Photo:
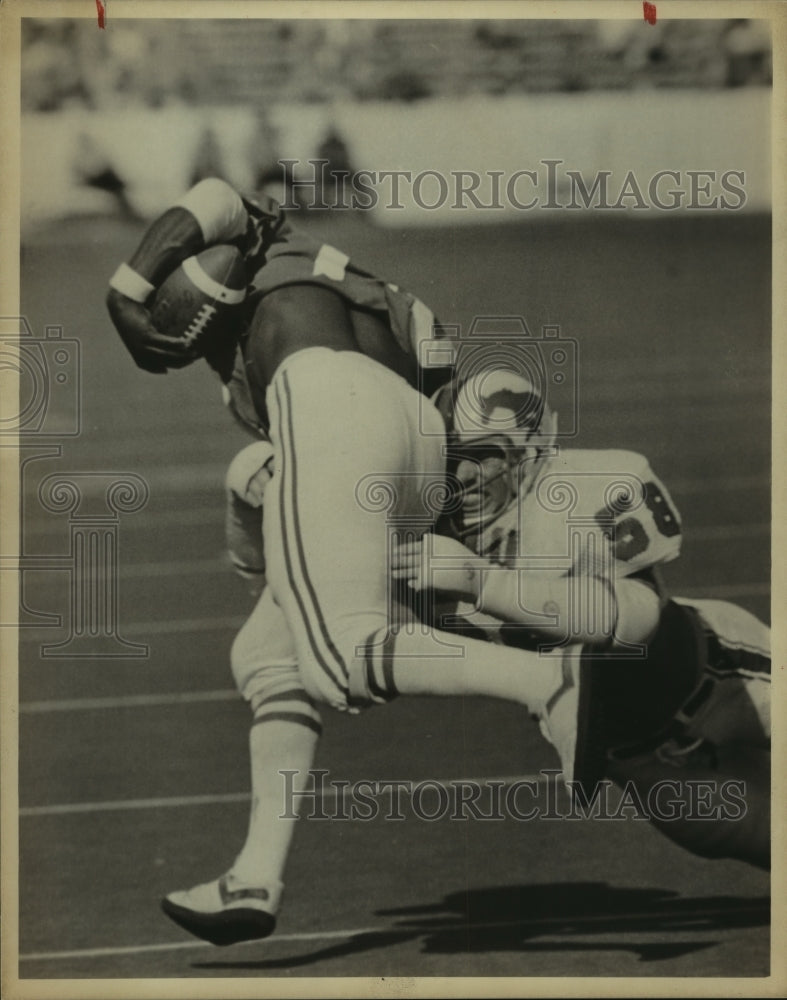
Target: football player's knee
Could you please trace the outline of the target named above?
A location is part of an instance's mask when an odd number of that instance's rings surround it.
[[[306,660],[299,667],[300,682],[304,690],[313,702],[329,706],[341,710],[345,707],[343,686],[341,681],[328,674],[317,661]]]
[[[343,662],[334,645],[335,656],[328,649],[316,651],[310,643],[304,642],[298,646],[298,672],[301,685],[308,695],[317,703],[329,706],[338,710],[346,709],[346,686]]]
[[[313,698],[340,709],[356,709],[392,700],[398,693],[395,686],[393,672],[395,633],[376,619],[365,623],[365,628],[359,631],[357,626],[335,631],[331,634],[332,654],[315,655],[315,650],[311,648],[298,659],[304,688]]]
[[[245,700],[252,702],[256,694],[267,691],[272,687],[279,687],[282,682],[300,684],[297,664],[294,657],[282,657],[277,660],[270,659],[253,628],[244,626],[234,640],[231,651],[231,668],[236,687]]]
[[[399,693],[396,686],[394,674],[394,664],[396,637],[396,630],[384,625],[366,635],[362,646],[356,646],[354,650],[355,654],[349,662],[348,685],[349,689],[348,698],[350,704],[359,707],[386,703],[394,699]]]

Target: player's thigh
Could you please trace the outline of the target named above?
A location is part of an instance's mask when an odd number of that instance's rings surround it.
[[[354,577],[372,578],[386,558],[387,522],[400,507],[402,494],[414,491],[413,477],[418,471],[412,426],[417,420],[418,398],[403,380],[356,352],[316,351],[292,357],[269,389],[272,430],[279,460],[273,484],[280,519],[292,546],[317,562],[317,571],[349,584]]]

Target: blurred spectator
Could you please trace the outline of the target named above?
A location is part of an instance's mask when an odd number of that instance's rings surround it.
[[[730,25],[723,38],[723,46],[727,56],[727,73],[726,82],[729,87],[736,87],[751,84],[761,85],[770,84],[772,76],[771,57],[771,41],[767,22],[744,19],[736,19]]]
[[[157,107],[174,102],[258,105],[262,102],[323,102],[345,99],[411,101],[427,97],[477,93],[496,94],[653,86],[700,87],[767,85],[772,80],[771,45],[767,22],[747,19],[659,20],[655,26],[634,18],[630,20],[357,20],[337,19],[183,20],[174,31],[170,21],[121,20],[102,33],[87,21],[23,18],[22,100],[25,110],[54,111],[74,104],[96,108],[135,106]]]
[[[348,204],[348,199],[344,192],[349,190],[354,172],[348,147],[336,126],[332,124],[316,149],[315,159],[327,161],[322,173],[323,187],[321,194],[321,201],[326,204]]]
[[[221,148],[213,128],[205,126],[194,154],[193,164],[189,181],[189,188],[205,178],[214,177],[226,180],[227,176]]]
[[[99,144],[95,138],[82,131],[78,136],[76,149],[71,168],[77,185],[104,192],[111,196],[120,215],[125,218],[136,219],[140,217],[129,201],[126,183],[118,174],[107,152]]]
[[[280,163],[281,155],[279,134],[264,105],[258,105],[255,111],[256,126],[249,143],[248,154],[252,170],[253,188],[267,193],[282,201],[281,187],[292,181]],[[271,185],[277,186],[277,190],[267,190]]]
[[[55,111],[71,105],[85,106],[91,103],[76,57],[74,42],[75,28],[74,22],[64,21],[42,22],[27,18],[22,18],[22,45],[24,54],[21,64],[21,101],[23,110],[36,111]]]

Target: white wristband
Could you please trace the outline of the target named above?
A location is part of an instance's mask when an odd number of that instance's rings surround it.
[[[117,269],[109,281],[109,286],[130,299],[143,304],[154,290],[155,286],[149,282],[124,262]]]

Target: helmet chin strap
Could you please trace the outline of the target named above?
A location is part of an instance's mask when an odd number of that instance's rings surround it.
[[[504,477],[507,481],[508,488],[506,498],[492,511],[483,507],[477,512],[465,518],[461,510],[451,518],[453,530],[460,539],[483,532],[490,527],[517,502],[520,495],[520,487],[523,477],[517,473],[522,469],[523,462],[521,458],[516,464],[509,462],[507,466],[483,481],[485,487],[498,481]],[[524,461],[538,461],[540,457],[538,453]],[[458,493],[463,496],[468,492],[464,487]]]

